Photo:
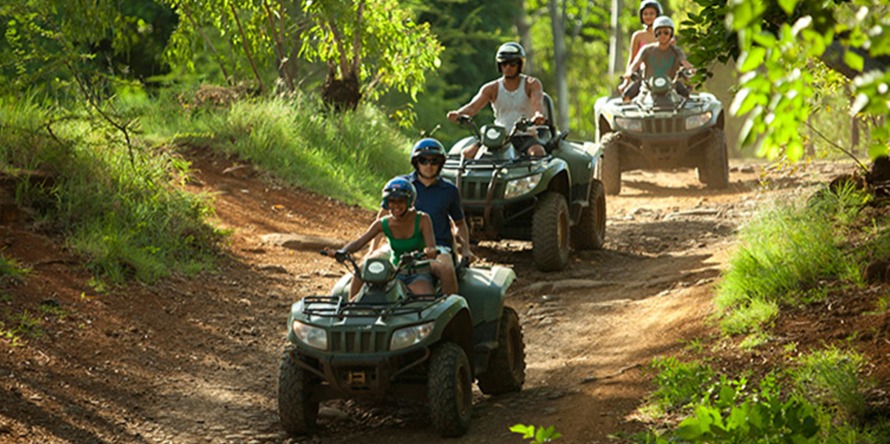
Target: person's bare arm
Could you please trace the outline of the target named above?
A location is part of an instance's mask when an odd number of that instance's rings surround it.
[[[634,72],[639,68],[642,63],[642,60],[644,52],[642,48],[637,54],[633,61],[627,69],[623,77],[627,79],[631,78],[633,72]]]
[[[352,253],[357,251],[364,247],[368,242],[382,232],[382,222],[378,219],[373,222],[366,231],[359,238],[352,241],[341,249],[351,253]]]
[[[423,214],[421,218],[420,225],[421,231],[423,235],[425,244],[424,252],[428,258],[433,259],[438,255],[438,251],[436,247],[435,239],[433,231],[431,219],[427,214]]]
[[[532,115],[531,120],[537,125],[541,125],[545,123],[546,119],[543,107],[543,90],[541,82],[533,77],[527,77],[527,92],[529,96]]]
[[[627,61],[626,65],[626,69],[630,67],[635,58],[639,51],[639,44],[642,34],[646,31],[641,31],[637,30],[632,36],[630,44],[630,56]]]
[[[460,240],[459,242],[461,246],[461,256],[467,259],[468,262],[472,262],[475,257],[471,250],[470,244],[469,233],[469,229],[464,219],[454,222],[457,229],[458,236]]]
[[[369,252],[376,251],[380,246],[382,239],[383,241],[383,236],[379,235],[373,238],[370,243]],[[381,208],[378,212],[375,220],[380,220],[385,215],[385,211]]]
[[[461,115],[475,116],[484,106],[493,101],[497,90],[497,80],[483,85],[471,101],[460,108],[459,109],[448,112],[447,117],[450,120],[457,122]]]

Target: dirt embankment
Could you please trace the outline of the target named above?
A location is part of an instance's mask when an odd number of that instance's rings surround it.
[[[166,443],[397,442],[440,442],[428,429],[424,408],[410,404],[363,405],[352,402],[323,403],[317,436],[289,439],[278,426],[276,408],[277,371],[289,305],[301,296],[326,292],[343,271],[338,264],[316,253],[319,241],[357,237],[374,215],[310,193],[275,187],[249,167],[199,151],[187,154],[195,169],[191,189],[216,195],[218,224],[234,231],[218,270],[193,279],[173,278],[155,286],[135,285],[97,296],[87,284],[89,278],[56,238],[30,231],[27,221],[13,220],[0,224],[0,244],[7,255],[34,269],[23,282],[0,286],[0,308],[7,316],[25,311],[41,320],[43,334],[16,345],[0,337],[0,443]],[[521,242],[482,243],[475,248],[482,263],[513,266],[519,277],[511,291],[510,304],[519,311],[527,345],[528,378],[523,392],[498,398],[475,394],[474,422],[468,436],[447,442],[522,442],[507,429],[514,424],[555,425],[565,442],[604,443],[610,433],[640,430],[632,415],[651,386],[642,370],[653,357],[681,349],[684,341],[706,333],[712,288],[725,263],[736,228],[771,194],[794,194],[850,167],[823,163],[792,173],[763,171],[757,164],[743,163],[732,169],[730,189],[718,192],[701,189],[691,171],[625,174],[623,195],[608,198],[607,248],[575,255],[564,272],[545,274],[534,271],[529,244]],[[300,234],[281,240],[269,234]],[[759,186],[764,177],[771,187]]]

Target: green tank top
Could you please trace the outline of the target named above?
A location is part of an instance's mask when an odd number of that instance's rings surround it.
[[[422,231],[419,226],[422,212],[418,211],[415,218],[414,231],[411,237],[402,239],[395,238],[392,233],[389,226],[389,217],[385,218],[381,221],[383,231],[389,242],[391,249],[391,260],[394,265],[398,265],[399,259],[402,254],[412,251],[421,250],[426,246]]]

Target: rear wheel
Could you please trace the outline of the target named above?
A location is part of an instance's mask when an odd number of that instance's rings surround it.
[[[523,336],[517,313],[511,307],[505,307],[500,321],[498,336],[498,347],[491,354],[487,371],[478,377],[478,384],[481,391],[486,394],[495,395],[512,392],[520,391],[524,383],[525,377],[525,354]]]
[[[605,189],[605,193],[609,195],[618,195],[621,190],[621,174],[620,149],[619,143],[621,135],[620,133],[609,132],[602,136],[601,141],[603,156],[602,181]]]
[[[465,434],[469,427],[472,409],[472,375],[468,359],[463,349],[454,343],[446,342],[437,348],[431,357],[428,381],[428,397],[432,423],[435,430],[443,437],[457,437]]]
[[[289,434],[308,434],[314,430],[318,412],[319,402],[313,398],[311,389],[310,376],[307,371],[297,364],[298,358],[292,346],[288,347],[281,358],[279,378],[278,397],[278,407],[280,420],[283,427]]]
[[[717,128],[713,128],[711,132],[705,153],[703,166],[699,168],[699,180],[710,188],[717,189],[722,189],[727,187],[729,183],[729,172],[727,147],[724,130]]]
[[[562,270],[568,263],[570,247],[569,240],[570,232],[568,208],[565,199],[561,194],[552,191],[543,193],[535,209],[532,225],[532,233],[533,255],[537,268],[542,271],[555,271]]]
[[[578,225],[572,228],[571,238],[574,247],[579,250],[600,249],[604,246],[606,223],[606,200],[603,185],[600,181],[593,179],[590,184],[590,189],[588,206],[582,209],[581,216]]]

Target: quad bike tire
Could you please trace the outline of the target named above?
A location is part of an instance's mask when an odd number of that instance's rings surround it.
[[[699,180],[709,188],[716,189],[725,189],[729,184],[729,172],[727,147],[724,130],[717,128],[712,128],[704,157],[704,162],[703,166],[699,168]]]
[[[606,202],[604,188],[602,182],[592,178],[590,185],[590,190],[588,200],[588,206],[582,209],[579,222],[572,230],[571,237],[574,248],[580,250],[589,250],[602,249],[605,241],[606,221]]]
[[[542,194],[534,212],[532,223],[532,237],[533,255],[536,266],[540,271],[558,271],[564,269],[568,263],[570,248],[570,227],[568,207],[564,196],[556,192],[549,191]]]
[[[494,395],[520,391],[524,383],[526,366],[523,336],[516,311],[510,307],[504,307],[500,322],[498,336],[498,347],[491,353],[487,371],[477,377],[480,390],[485,394]]]
[[[603,154],[602,181],[606,195],[618,195],[621,190],[621,172],[620,149],[619,143],[621,137],[620,133],[609,132],[602,136],[601,143]]]
[[[428,379],[428,399],[433,428],[443,437],[459,437],[466,433],[470,424],[472,409],[472,384],[473,378],[468,358],[462,348],[451,342],[445,342],[434,350],[431,358]]]
[[[311,377],[308,372],[297,364],[297,357],[293,347],[288,347],[281,358],[279,375],[278,402],[279,417],[283,428],[291,435],[302,435],[309,434],[315,429],[319,406],[319,401],[313,398],[312,390]]]

